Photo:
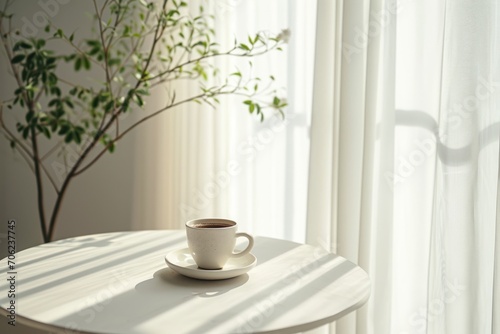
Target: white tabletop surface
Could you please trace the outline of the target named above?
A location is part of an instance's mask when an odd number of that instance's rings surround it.
[[[252,253],[258,258],[257,266],[244,275],[227,280],[205,281],[188,278],[177,274],[165,264],[164,257],[170,251],[186,247],[185,231],[140,231],[99,234],[62,240],[24,250],[16,255],[17,284],[16,288],[17,322],[54,332],[69,333],[79,332],[91,333],[293,333],[308,330],[333,321],[358,308],[366,302],[370,293],[370,282],[368,276],[361,268],[341,257],[308,245],[264,237],[256,237]],[[6,316],[8,282],[4,278],[0,282],[0,312]],[[0,261],[0,277],[5,278],[8,271],[6,258]]]

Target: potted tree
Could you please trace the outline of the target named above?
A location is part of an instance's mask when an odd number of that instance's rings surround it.
[[[206,13],[201,5],[196,16],[189,14],[188,2],[182,1],[93,0],[93,37],[81,37],[78,33],[65,31],[51,24],[46,25],[44,38],[28,38],[10,26],[16,16],[8,11],[12,1],[8,0],[0,11],[0,41],[16,86],[10,99],[0,102],[0,128],[11,147],[22,156],[35,175],[39,221],[44,242],[51,242],[65,196],[74,179],[88,170],[105,155],[114,152],[116,143],[140,125],[171,109],[184,104],[203,103],[213,106],[217,105],[222,95],[239,95],[250,113],[262,121],[267,109],[283,114],[286,101],[267,85],[259,85],[261,78],[247,76],[238,70],[223,76],[210,60],[221,57],[234,57],[251,58],[280,48],[288,39],[289,32],[285,30],[275,35],[260,32],[250,36],[243,42],[235,41],[231,48],[222,51],[216,42],[212,16]],[[124,126],[123,119],[138,110],[144,110],[147,97],[156,93],[160,87],[166,96],[164,105],[154,110],[149,110],[131,124]],[[47,167],[44,156],[72,151],[73,159],[56,175]],[[175,83],[182,80],[189,80],[198,86],[198,92],[188,96],[178,96]],[[23,118],[12,127],[3,119],[6,113],[23,113]],[[103,80],[90,82],[84,77],[87,71],[98,71]],[[81,80],[70,81],[61,69],[68,66],[75,75],[81,74]],[[54,203],[47,203],[45,194],[49,191],[56,193]],[[263,94],[269,98],[268,103],[255,98]],[[42,152],[41,146],[50,147]]]

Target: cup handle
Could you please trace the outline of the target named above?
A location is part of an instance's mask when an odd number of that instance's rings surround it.
[[[232,257],[240,257],[244,255],[248,254],[253,247],[254,243],[254,240],[252,236],[247,233],[243,232],[237,232],[234,238],[243,237],[247,238],[248,242],[249,242],[247,246],[243,251],[236,253],[232,252]]]

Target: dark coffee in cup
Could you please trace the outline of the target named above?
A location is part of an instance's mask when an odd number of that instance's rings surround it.
[[[233,225],[225,224],[197,224],[192,226],[195,228],[223,228],[230,227]]]

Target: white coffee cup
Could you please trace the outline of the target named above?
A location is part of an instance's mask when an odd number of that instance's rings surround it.
[[[191,220],[186,223],[186,231],[188,246],[192,256],[199,268],[204,269],[221,269],[230,257],[240,257],[250,252],[254,243],[253,237],[247,233],[241,232],[237,232],[237,223],[231,220],[219,218],[204,218]],[[235,254],[234,249],[237,237],[244,237],[248,239],[248,246],[242,251]]]

